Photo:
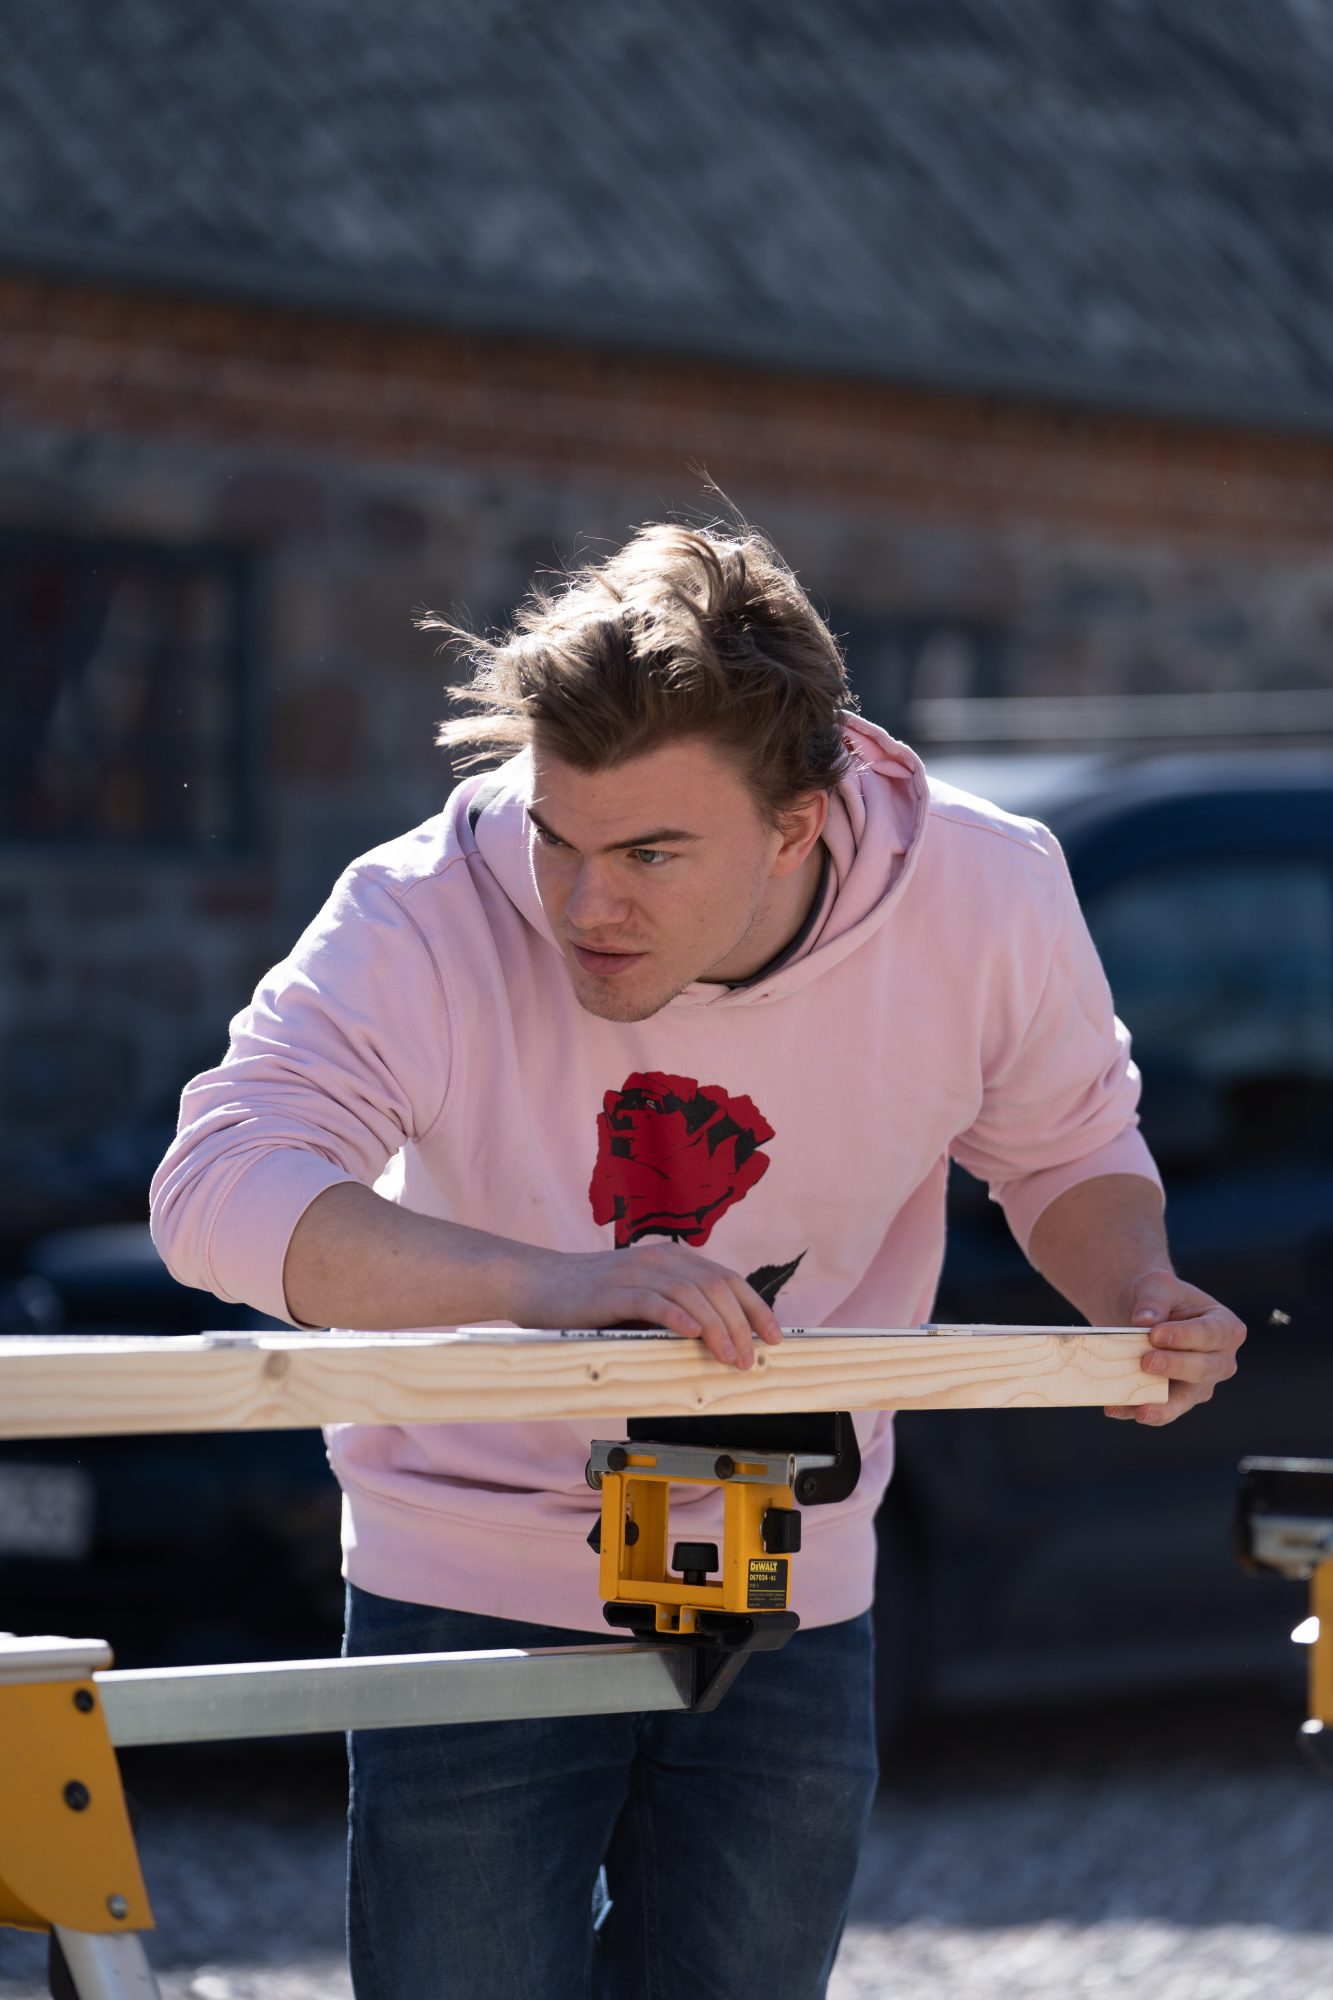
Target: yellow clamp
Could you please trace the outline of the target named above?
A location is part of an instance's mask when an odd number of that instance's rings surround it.
[[[595,1482],[601,1491],[599,1590],[604,1602],[652,1604],[658,1634],[693,1635],[700,1612],[748,1613],[785,1610],[789,1599],[791,1557],[800,1547],[800,1518],[788,1479],[773,1477],[778,1461],[757,1455],[753,1458],[635,1444],[594,1447]],[[721,1486],[725,1502],[720,1563],[714,1563],[715,1544],[685,1543],[673,1550],[670,1542],[669,1485]],[[715,1565],[719,1580],[708,1580]]]

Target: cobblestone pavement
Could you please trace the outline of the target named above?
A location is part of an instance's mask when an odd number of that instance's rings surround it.
[[[1293,1743],[1294,1718],[1266,1703],[1218,1700],[1153,1709],[985,1719],[931,1732],[888,1776],[865,1852],[830,2000],[900,1995],[918,2000],[1219,2000],[1300,2000],[1333,1992],[1333,1785],[1306,1765]],[[332,1749],[287,1754],[141,1752],[126,1760],[128,1785],[141,1801],[141,1847],[160,1926],[150,1948],[167,2000],[349,2000],[340,1944],[343,1788]],[[38,2000],[45,1992],[38,1941],[0,1933],[0,2000]]]

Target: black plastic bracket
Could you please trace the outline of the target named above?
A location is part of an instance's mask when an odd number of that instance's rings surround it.
[[[654,1605],[613,1600],[602,1607],[608,1624],[626,1627],[644,1641],[686,1648],[690,1659],[689,1708],[692,1713],[705,1713],[716,1707],[751,1652],[779,1650],[799,1627],[798,1614],[786,1610],[755,1614],[702,1611],[697,1614],[696,1631],[689,1635],[663,1634],[656,1629],[656,1611]]]

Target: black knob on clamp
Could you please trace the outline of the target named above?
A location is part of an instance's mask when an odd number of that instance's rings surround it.
[[[708,1574],[717,1570],[719,1565],[717,1544],[709,1542],[679,1542],[674,1545],[672,1557],[672,1568],[683,1572],[684,1582],[691,1587],[704,1586]]]
[[[790,1554],[799,1552],[801,1548],[802,1517],[797,1509],[770,1507],[765,1509],[760,1523],[762,1544],[767,1554]]]
[[[595,1553],[601,1554],[601,1530],[602,1524],[600,1516],[586,1537],[587,1544]],[[639,1526],[633,1519],[627,1517],[624,1526],[624,1542],[626,1546],[632,1546],[639,1540]]]

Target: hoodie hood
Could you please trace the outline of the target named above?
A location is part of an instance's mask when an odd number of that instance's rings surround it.
[[[695,981],[668,1003],[670,1008],[746,1006],[784,997],[801,989],[860,946],[884,922],[917,864],[929,812],[928,782],[922,762],[913,750],[861,716],[845,713],[843,725],[853,764],[830,798],[830,814],[823,838],[829,854],[833,880],[832,900],[813,940],[798,956],[744,987]],[[449,805],[454,835],[464,852],[475,854],[528,924],[557,952],[561,950],[542,907],[536,883],[525,805],[530,794],[531,760],[525,751],[498,768],[458,787]]]

